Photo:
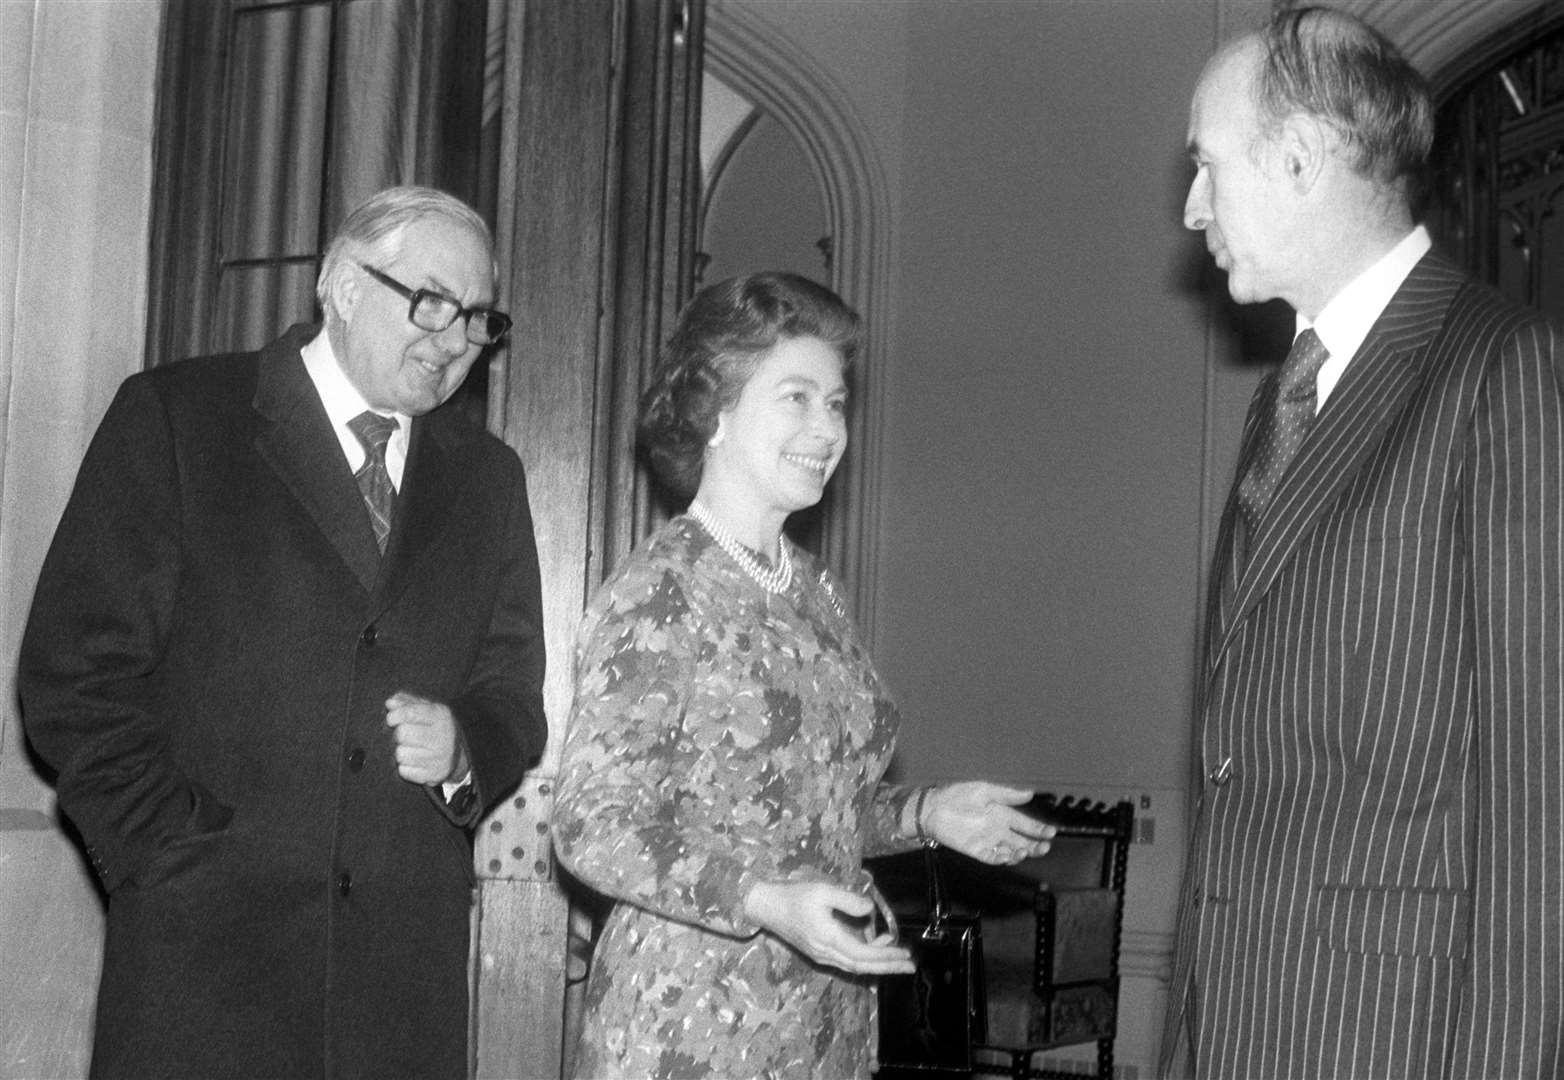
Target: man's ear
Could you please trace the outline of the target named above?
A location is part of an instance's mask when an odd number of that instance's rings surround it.
[[[327,283],[326,300],[339,320],[346,322],[351,321],[351,316],[361,295],[362,285],[361,274],[348,265],[339,264]]]
[[[1300,194],[1306,194],[1318,183],[1331,151],[1340,140],[1334,129],[1318,118],[1295,112],[1284,121],[1280,139],[1281,161],[1287,179]]]

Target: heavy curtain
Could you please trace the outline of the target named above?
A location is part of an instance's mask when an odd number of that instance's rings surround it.
[[[321,249],[348,209],[380,188],[397,183],[430,183],[478,203],[485,0],[331,0],[286,4],[241,0],[170,0],[163,44],[152,260],[153,305],[148,332],[148,362],[261,345],[292,322],[314,318],[313,285]]]

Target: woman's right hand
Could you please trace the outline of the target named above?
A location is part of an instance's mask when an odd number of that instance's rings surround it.
[[[747,918],[815,962],[854,974],[879,975],[912,973],[915,969],[909,949],[896,944],[891,933],[874,931],[875,904],[871,898],[827,882],[815,881],[784,882],[768,881],[754,885],[744,899],[744,913]]]

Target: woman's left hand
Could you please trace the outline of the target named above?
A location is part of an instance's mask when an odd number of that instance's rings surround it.
[[[1033,791],[984,781],[965,781],[929,790],[924,808],[925,831],[937,841],[962,853],[989,864],[1008,865],[1045,854],[1056,831],[1054,827],[1015,808],[1033,798]]]

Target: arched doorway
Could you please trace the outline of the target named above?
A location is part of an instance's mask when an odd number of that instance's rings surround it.
[[[1496,32],[1442,72],[1436,162],[1429,222],[1441,245],[1474,273],[1513,298],[1564,320],[1564,169],[1564,11],[1540,11]]]
[[[885,356],[884,339],[887,192],[885,182],[862,125],[817,63],[757,17],[733,5],[722,5],[707,12],[704,72],[754,112],[752,123],[742,105],[735,109],[741,116],[729,134],[786,136],[798,146],[803,163],[817,179],[824,210],[824,238],[828,238],[825,282],[862,313],[867,327],[866,346],[856,365],[849,451],[822,506],[816,547],[847,587],[858,619],[872,644],[878,510],[879,425]]]

